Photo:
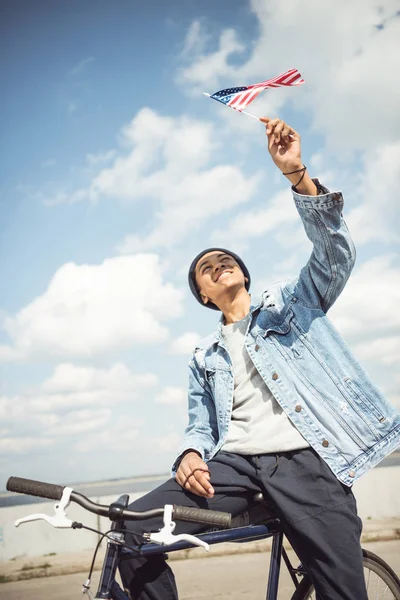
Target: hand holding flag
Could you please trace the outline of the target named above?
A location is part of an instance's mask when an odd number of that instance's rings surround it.
[[[249,86],[245,86],[223,89],[212,94],[204,93],[205,95],[247,115],[265,124],[268,141],[268,150],[275,164],[295,187],[298,193],[309,195],[317,195],[317,189],[312,180],[306,172],[306,168],[301,161],[301,147],[299,134],[282,120],[256,116],[243,110],[265,89],[286,86],[297,86],[304,83],[302,76],[295,68],[290,70],[274,78]]]
[[[272,159],[278,168],[284,173],[298,170],[302,168],[300,135],[292,128],[280,119],[270,119],[266,117],[258,119],[265,124],[268,141],[268,149]]]

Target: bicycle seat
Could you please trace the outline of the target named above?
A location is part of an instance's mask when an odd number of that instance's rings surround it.
[[[233,517],[232,522],[232,527],[238,527],[262,524],[271,519],[278,518],[276,511],[275,505],[260,492],[253,496],[253,502],[249,509]]]

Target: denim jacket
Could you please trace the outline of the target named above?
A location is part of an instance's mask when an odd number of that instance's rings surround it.
[[[396,410],[382,395],[356,360],[326,315],[344,287],[354,265],[355,249],[342,215],[343,201],[341,192],[331,193],[323,187],[323,193],[317,197],[300,195],[293,191],[294,201],[313,249],[309,260],[296,279],[275,284],[264,292],[261,302],[250,307],[251,317],[245,339],[245,345],[250,357],[261,376],[286,414],[315,451],[323,458],[340,481],[349,486],[359,477],[397,447],[400,442],[400,416]],[[189,422],[182,447],[173,468],[174,473],[183,451],[191,448],[197,450],[205,461],[209,461],[221,448],[227,435],[232,409],[234,382],[232,362],[222,338],[220,321],[215,332],[198,344],[189,365]]]

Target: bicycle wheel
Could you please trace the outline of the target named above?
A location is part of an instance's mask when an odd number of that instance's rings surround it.
[[[390,566],[378,556],[368,550],[363,550],[363,561],[366,584],[369,600],[400,600],[400,580]],[[291,600],[315,600],[316,596],[313,584],[309,578],[305,577],[300,584]]]

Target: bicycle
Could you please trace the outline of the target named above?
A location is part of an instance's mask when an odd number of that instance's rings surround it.
[[[232,519],[230,514],[215,511],[168,505],[163,508],[149,510],[144,512],[135,512],[126,508],[129,502],[129,496],[125,494],[109,506],[95,503],[85,496],[68,487],[14,477],[10,477],[7,484],[6,490],[59,501],[54,505],[55,515],[36,514],[30,515],[15,522],[16,526],[28,522],[43,519],[55,527],[79,529],[86,527],[81,523],[74,522],[67,518],[65,511],[71,501],[75,502],[87,510],[98,515],[108,517],[112,523],[111,529],[102,535],[96,547],[88,578],[82,588],[82,594],[88,596],[90,600],[100,599],[115,600],[131,600],[115,580],[120,559],[168,553],[201,545],[207,550],[209,546],[224,542],[248,542],[272,537],[272,544],[266,600],[277,600],[280,570],[282,558],[290,574],[295,590],[291,600],[312,600],[315,596],[313,584],[301,563],[297,568],[292,565],[283,544],[283,534],[279,519],[268,502],[264,501],[259,493],[255,499],[255,511]],[[400,580],[390,566],[378,556],[371,552],[363,549],[363,560],[369,599],[400,600]],[[144,543],[133,547],[127,545],[125,541],[125,530],[124,521],[155,517],[164,516],[164,526],[160,531],[144,534]],[[173,535],[175,524],[173,519],[204,524],[218,529],[192,536],[188,534]],[[90,587],[92,573],[97,552],[104,537],[108,540],[96,596],[92,594]]]

